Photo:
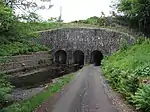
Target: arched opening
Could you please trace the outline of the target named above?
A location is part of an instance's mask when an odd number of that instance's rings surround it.
[[[55,63],[60,64],[66,64],[67,60],[67,54],[64,50],[60,50],[56,52],[55,55]]]
[[[91,55],[91,63],[95,65],[96,66],[100,66],[101,64],[102,58],[103,60],[103,55],[100,51],[96,50],[92,52]]]
[[[78,64],[82,66],[83,64],[84,66],[84,53],[82,51],[78,50],[74,52],[73,55],[74,60],[74,64]]]

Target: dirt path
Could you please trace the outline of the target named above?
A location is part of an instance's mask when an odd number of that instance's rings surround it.
[[[101,84],[100,73],[100,69],[99,67],[95,67],[91,65],[86,67],[85,67],[81,70],[77,74],[75,78],[70,84],[67,88],[67,89],[62,92],[61,95],[53,105],[53,107],[52,108],[42,109],[44,110],[39,109],[38,112],[118,112],[116,108],[114,106],[111,101],[107,96],[104,89],[102,82]]]
[[[121,96],[115,92],[114,92],[108,87],[103,78],[100,71],[100,67],[96,67],[91,65],[85,67],[78,72],[77,73],[73,81],[67,86],[59,93],[56,94],[52,97],[51,97],[38,108],[35,112],[138,112],[131,106],[127,105]]]

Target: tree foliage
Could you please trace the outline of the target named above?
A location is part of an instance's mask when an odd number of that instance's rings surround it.
[[[15,16],[13,11],[11,11],[13,10],[7,7],[2,3],[0,5],[0,16],[1,14],[0,19],[0,38],[1,42],[0,43],[2,42],[7,43],[5,42],[12,41],[18,39],[19,35],[20,35],[19,33],[19,29],[17,29],[17,20]]]
[[[118,0],[118,2],[114,4],[115,7],[119,13],[123,13],[124,17],[128,18],[131,25],[136,26],[139,30],[144,32],[147,33],[148,33],[148,29],[150,28],[150,0]]]
[[[6,1],[3,0],[4,3],[5,1],[6,6],[8,6],[12,8],[18,8],[24,10],[26,10],[28,12],[35,12],[36,10],[43,9],[48,9],[54,6],[52,5],[51,4],[51,0],[4,0]],[[46,2],[48,6],[47,8],[45,5],[41,5],[40,2]]]
[[[28,26],[31,26],[31,22],[35,24],[35,20],[33,18],[37,19],[36,18],[37,15],[30,13],[31,17],[31,18],[28,19],[27,23],[23,22],[20,22],[13,9],[9,7],[7,7],[5,3],[1,1],[0,2],[0,64],[6,62],[7,58],[3,57],[4,56],[9,56],[22,54],[26,54],[31,52],[46,51],[49,49],[44,46],[36,43],[29,42],[28,38],[35,35],[31,35],[37,28],[35,28],[35,30],[32,29]],[[0,109],[5,106],[9,103],[9,98],[12,88],[11,84],[8,81],[9,78],[8,75],[4,74],[1,73],[2,72],[0,69],[0,105]],[[33,26],[36,26],[37,25],[37,24]],[[41,26],[40,27],[41,29]]]
[[[40,10],[49,9],[53,7],[52,3],[51,5],[51,0],[3,0],[2,2],[8,7],[12,8],[14,10],[12,11],[18,12],[15,14],[19,16],[17,17],[21,20],[29,21],[33,21],[33,23],[36,19],[36,21],[40,21],[39,17],[40,19],[39,15],[36,14],[38,10]]]

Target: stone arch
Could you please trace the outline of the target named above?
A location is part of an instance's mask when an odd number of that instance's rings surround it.
[[[96,67],[97,66],[101,65],[101,62],[103,58],[103,54],[100,52],[102,51],[96,50],[92,52],[91,55],[91,60],[90,58],[92,65],[93,63]]]
[[[85,57],[84,61],[85,63],[89,63],[91,55],[91,52],[95,50],[99,50],[104,56],[108,56],[119,50],[120,46],[120,43],[122,38],[126,40],[129,45],[134,43],[135,42],[135,38],[127,34],[112,30],[111,30],[100,28],[62,28],[59,29],[42,31],[39,32],[40,36],[40,38],[35,38],[33,39],[34,41],[47,46],[48,47],[53,50],[52,54],[54,57],[54,53],[58,50],[62,49],[66,51],[67,53],[67,64],[73,64],[73,52],[76,50],[80,50],[84,52]]]
[[[59,50],[55,52],[54,57],[55,57],[54,60],[55,58],[55,63],[60,64],[66,64],[67,62],[67,55],[66,51],[62,50]]]
[[[73,54],[73,56],[74,64],[84,65],[84,53],[80,50],[76,50]]]

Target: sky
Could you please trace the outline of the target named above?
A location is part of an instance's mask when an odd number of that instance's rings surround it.
[[[58,17],[60,14],[60,5],[62,8],[62,18],[64,21],[65,22],[70,22],[70,21],[86,19],[93,16],[98,16],[98,17],[100,16],[102,11],[107,15],[109,15],[110,10],[111,10],[109,6],[110,6],[111,0],[52,0],[51,3],[53,5],[54,5],[51,9],[47,10],[48,9],[38,11],[37,13],[43,18],[46,20],[51,17]]]

